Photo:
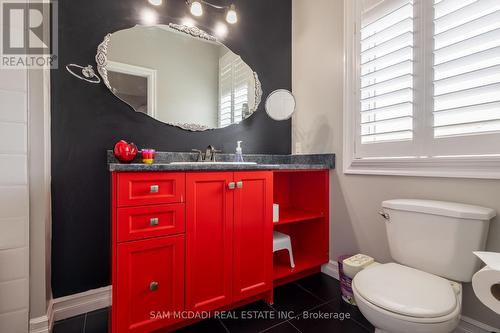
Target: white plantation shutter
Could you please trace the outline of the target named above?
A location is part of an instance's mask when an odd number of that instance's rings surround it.
[[[221,60],[219,66],[219,113],[218,117],[219,127],[224,127],[230,125],[232,122],[232,63],[225,63]]]
[[[251,70],[243,61],[241,57],[229,52],[219,60],[219,125],[221,127],[240,122],[247,111],[249,106],[249,100],[250,80],[254,78]]]
[[[403,141],[413,141],[413,79],[414,39],[413,0],[390,0],[380,1],[369,7],[362,9],[359,36],[359,118],[359,141],[356,146],[358,155],[367,155],[376,150],[373,145],[380,146],[384,143],[397,143]]]
[[[354,34],[352,44],[348,44],[347,55],[352,57],[347,77],[348,93],[347,104],[353,114],[349,131],[354,137],[351,150],[354,159],[398,157],[425,159],[445,156],[500,155],[500,0],[353,0],[354,5],[349,7],[354,19],[352,28],[347,30]]]
[[[233,63],[233,71],[234,103],[234,112],[233,110],[234,118],[234,122],[240,122],[243,118],[243,113],[247,112],[248,108],[249,100],[249,78],[253,78],[253,74],[250,69],[243,61],[239,56]]]
[[[435,0],[434,7],[434,102],[433,114],[434,136],[437,142],[448,143],[448,149],[441,149],[441,153],[498,153],[500,144],[498,133],[500,133],[500,0]],[[479,146],[468,144],[465,139],[472,143],[477,142]],[[460,144],[463,148],[457,149]]]

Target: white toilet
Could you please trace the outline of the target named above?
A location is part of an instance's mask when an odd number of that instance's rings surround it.
[[[364,316],[376,327],[376,332],[399,333],[448,333],[453,331],[459,323],[461,310],[462,292],[461,282],[470,282],[474,273],[479,269],[479,264],[472,252],[484,249],[490,221],[496,214],[492,209],[462,204],[437,201],[400,199],[382,202],[383,212],[391,255],[399,263],[374,264],[364,269],[354,277],[352,287],[356,302]]]

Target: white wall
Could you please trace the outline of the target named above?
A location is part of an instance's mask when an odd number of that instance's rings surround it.
[[[335,259],[338,255],[362,252],[372,256],[381,262],[391,261],[383,222],[378,216],[381,201],[393,198],[426,198],[461,202],[486,206],[496,209],[500,214],[500,180],[490,180],[381,176],[347,175],[342,174],[343,48],[343,0],[293,0],[293,91],[297,99],[297,111],[293,118],[293,148],[299,142],[304,153],[319,153],[334,152],[337,157],[337,169],[332,172],[330,258]],[[463,314],[494,327],[500,327],[500,315],[496,314],[481,304],[473,294],[471,286],[467,284],[464,291]],[[491,226],[486,250],[500,252],[500,220],[496,217]]]
[[[19,333],[26,333],[28,329],[29,287],[29,199],[27,153],[28,141],[27,118],[27,70],[2,70],[0,72],[0,332]]]

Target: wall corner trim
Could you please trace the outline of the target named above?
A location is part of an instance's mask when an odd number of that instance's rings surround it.
[[[452,333],[484,333],[499,332],[499,329],[495,328],[471,318],[462,315],[461,320],[457,328]],[[339,278],[338,262],[331,260],[329,262],[321,267],[321,271],[325,274],[330,276],[338,280]]]
[[[51,333],[54,321],[53,300],[49,300],[47,308],[47,312],[45,315],[38,317],[29,319],[29,333]]]

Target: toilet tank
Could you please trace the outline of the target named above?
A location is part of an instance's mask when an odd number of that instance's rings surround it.
[[[402,264],[455,281],[470,282],[474,273],[479,269],[480,263],[472,252],[484,250],[490,221],[497,214],[494,210],[482,207],[449,202],[411,199],[397,199],[384,201],[382,205],[386,220],[385,225],[391,254],[394,260]]]

